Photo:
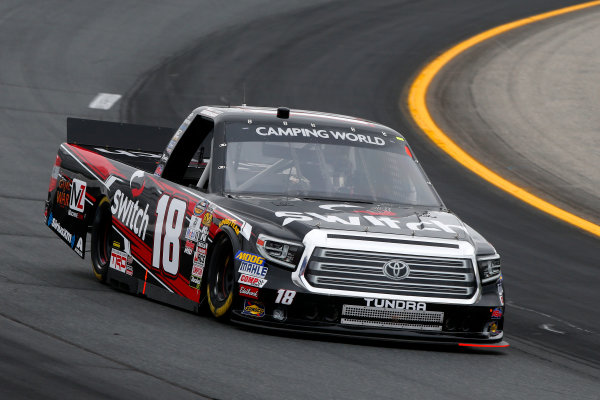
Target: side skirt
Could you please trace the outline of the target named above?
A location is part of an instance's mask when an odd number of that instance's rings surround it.
[[[157,286],[147,282],[144,294],[144,281],[109,268],[107,272],[107,284],[118,290],[130,293],[142,297],[146,297],[153,300],[179,308],[194,312],[198,312],[200,304],[180,296],[175,293],[171,293]]]

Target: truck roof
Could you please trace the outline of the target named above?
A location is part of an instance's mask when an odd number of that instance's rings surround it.
[[[243,106],[202,106],[194,110],[194,113],[208,117],[218,122],[222,120],[233,121],[245,121],[249,119],[265,122],[287,121],[297,123],[317,123],[343,127],[356,125],[365,128],[397,133],[390,128],[380,124],[367,120],[349,116],[336,114],[296,109],[265,107],[253,107],[241,105]],[[289,117],[278,117],[278,110],[283,110],[289,111]]]

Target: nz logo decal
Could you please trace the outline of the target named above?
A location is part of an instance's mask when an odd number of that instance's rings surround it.
[[[86,189],[86,182],[77,179],[73,179],[72,181],[69,208],[75,211],[80,212],[84,212]]]

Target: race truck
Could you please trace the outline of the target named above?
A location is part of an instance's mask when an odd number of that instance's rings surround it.
[[[67,118],[67,142],[61,144],[53,167],[45,210],[45,223],[83,259],[88,252],[95,278],[116,288],[190,310],[210,312],[215,318],[283,330],[481,347],[503,347],[504,292],[500,257],[492,245],[445,207],[403,135],[383,125],[353,117],[284,108],[202,106],[194,110],[177,129]]]

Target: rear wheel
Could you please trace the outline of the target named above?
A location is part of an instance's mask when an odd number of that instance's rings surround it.
[[[100,282],[105,282],[108,268],[110,261],[111,245],[112,215],[110,209],[110,201],[105,197],[100,202],[96,210],[93,222],[91,240],[91,251],[92,269],[95,276]]]
[[[218,241],[211,256],[208,270],[207,285],[207,298],[209,307],[213,316],[219,319],[225,319],[229,317],[234,296],[235,278],[233,248],[231,243],[226,236],[222,236]]]

